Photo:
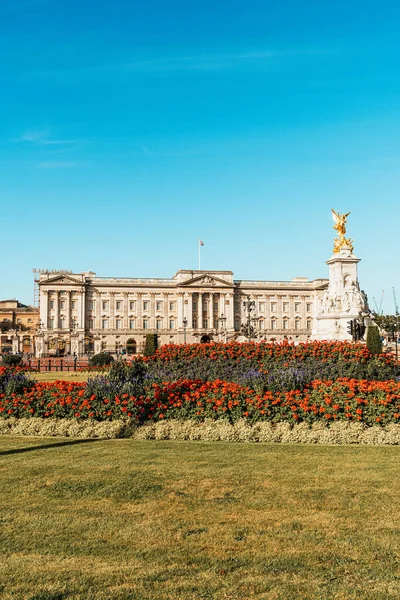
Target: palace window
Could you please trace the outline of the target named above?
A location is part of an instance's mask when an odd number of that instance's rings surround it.
[[[143,319],[143,329],[147,329],[146,330],[149,328],[149,320],[147,319]]]
[[[115,323],[116,325],[116,329],[120,330],[121,328],[122,330],[122,320],[120,319],[116,319]]]
[[[77,308],[77,302],[76,300],[72,300],[71,303],[71,309],[74,310]]]
[[[264,313],[265,311],[265,304],[264,302],[260,302],[259,305],[259,312],[260,312]]]
[[[283,306],[283,313],[288,313],[289,311],[289,304],[288,302],[284,302],[282,306]]]
[[[192,319],[192,327],[193,329],[197,329],[197,319],[198,318],[194,317]]]
[[[288,324],[288,319],[283,319],[283,329],[286,330],[289,328],[288,326],[289,322]]]
[[[157,311],[161,311],[162,309],[162,301],[157,301],[156,304],[156,309]]]
[[[158,330],[162,329],[162,319],[157,319],[156,322],[156,329]]]
[[[66,321],[64,316],[61,316],[60,319],[60,328],[63,329],[66,327]]]
[[[170,319],[169,322],[169,329],[175,329],[175,321],[174,319]]]
[[[108,329],[108,319],[102,319],[102,329]]]
[[[276,330],[277,328],[276,323],[276,319],[271,319],[271,328],[272,330]]]
[[[89,330],[90,329],[94,329],[94,320],[93,318],[89,318],[88,323]]]
[[[312,320],[308,319],[306,323],[306,326],[307,330],[311,330],[312,328]]]
[[[275,313],[277,310],[277,304],[276,302],[272,302],[271,305],[271,313]]]
[[[208,328],[208,318],[205,316],[203,319],[203,328]]]
[[[312,310],[312,305],[311,303],[307,303],[306,306],[306,310],[307,312],[311,312]]]
[[[109,306],[109,302],[107,301],[102,301],[102,309],[106,311],[107,309],[108,311]]]
[[[117,300],[116,303],[116,309],[117,311],[121,310],[122,306],[122,302],[121,300]]]
[[[260,330],[264,330],[265,326],[264,319],[260,319],[259,324],[259,326]]]
[[[129,304],[129,309],[132,311],[136,310],[135,309],[136,302],[134,301],[130,301]]]
[[[65,309],[66,304],[65,300],[60,300],[60,309]]]
[[[88,306],[89,310],[94,310],[95,308],[95,302],[92,300],[91,299],[88,303]],[[72,308],[74,309],[77,307],[75,306],[74,305],[75,301],[73,301],[72,304]]]
[[[295,313],[299,313],[300,311],[300,303],[295,303],[294,305],[294,309]]]
[[[143,309],[144,311],[148,311],[149,309],[149,301],[145,300],[147,301],[143,301]]]
[[[135,329],[135,319],[130,319],[129,322],[129,328],[131,329]]]
[[[54,309],[55,304],[54,300],[50,300],[49,303],[49,307],[50,309]]]
[[[295,330],[299,330],[301,327],[301,323],[300,319],[296,319],[295,322]]]
[[[172,300],[169,304],[169,309],[170,311],[174,311],[175,309],[175,302],[172,302]]]
[[[49,320],[49,329],[54,329],[54,317],[50,317]]]

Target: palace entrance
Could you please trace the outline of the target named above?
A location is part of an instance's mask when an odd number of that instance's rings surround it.
[[[126,350],[127,354],[136,354],[137,352],[137,344],[135,340],[136,339],[129,339],[126,344]]]

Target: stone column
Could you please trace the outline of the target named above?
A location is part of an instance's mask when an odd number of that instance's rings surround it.
[[[229,293],[225,294],[225,315],[227,319],[226,325],[228,330],[233,330],[234,328],[234,297],[233,293]]]
[[[42,324],[42,329],[48,330],[49,319],[48,298],[48,290],[44,290],[40,292],[40,320]]]
[[[115,292],[110,292],[110,318],[109,323],[110,325],[109,329],[115,330]]]
[[[150,329],[156,329],[155,314],[155,301],[156,303],[155,297],[155,293],[150,293]]]
[[[225,313],[225,295],[221,293],[220,292],[219,301],[219,311],[218,318],[222,315],[226,316]],[[226,328],[226,325],[225,326]]]
[[[180,330],[183,328],[184,306],[184,295],[182,292],[178,292],[177,297],[178,304],[177,309],[177,319],[178,321],[177,325],[177,329]]]
[[[68,332],[71,326],[71,293],[70,291],[66,291],[66,314],[65,327]]]
[[[55,329],[58,330],[60,325],[59,312],[59,293],[57,290],[54,294],[54,298],[55,316]]]
[[[136,329],[143,329],[142,308],[142,293],[138,291],[137,296],[137,301],[136,299],[137,305],[137,314],[136,325],[137,323]]]
[[[192,305],[192,294],[188,292],[184,294],[184,316],[186,316],[188,324],[187,328],[192,329],[193,327],[192,322],[193,318]]]
[[[83,287],[80,291],[78,298],[78,321],[77,325],[78,329],[83,330],[84,330],[85,326],[85,291]]]
[[[198,328],[199,330],[203,329],[203,292],[199,292],[198,295],[198,321]]]
[[[209,295],[209,328],[212,329],[213,329],[214,325],[214,316],[213,312],[214,304],[214,293],[210,292]]]
[[[95,303],[96,301],[95,308],[95,329],[100,331],[101,325],[102,303],[102,301],[101,292],[97,292]]]
[[[128,329],[129,327],[128,317],[129,303],[129,297],[127,292],[123,292],[123,329]]]

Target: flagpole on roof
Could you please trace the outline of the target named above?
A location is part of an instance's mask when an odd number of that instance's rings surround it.
[[[201,267],[201,246],[205,245],[204,244],[200,238],[198,240],[198,267],[199,271]]]

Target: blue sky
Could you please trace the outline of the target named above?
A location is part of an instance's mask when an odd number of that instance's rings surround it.
[[[33,268],[92,270],[103,276],[170,277],[180,268],[197,268],[197,238],[203,238],[202,268],[233,270],[236,278],[279,280],[304,275],[312,279],[325,276],[334,238],[330,209],[351,213],[347,231],[355,241],[355,252],[362,260],[359,267],[361,286],[378,301],[384,288],[384,310],[393,312],[392,285],[400,295],[398,257],[400,221],[400,43],[399,39],[400,9],[398,2],[240,1],[165,2],[46,0],[0,0],[0,206],[2,253],[0,264],[0,298],[15,297],[26,303],[33,300]]]

